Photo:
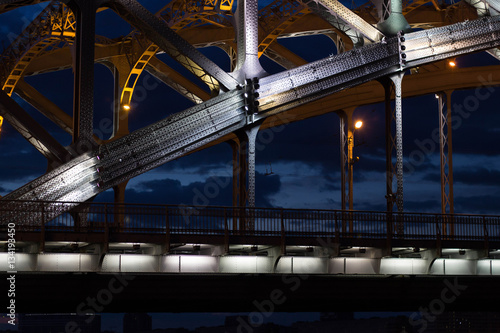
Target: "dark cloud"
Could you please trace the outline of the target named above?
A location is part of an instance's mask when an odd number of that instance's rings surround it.
[[[436,182],[440,183],[441,179],[441,176],[439,172],[430,172],[426,174],[422,177],[422,180],[427,181]],[[456,182],[456,179],[455,180]]]
[[[195,182],[188,185],[182,185],[179,180],[170,179],[166,179],[142,182],[133,188],[127,189],[125,197],[127,202],[133,203],[156,204],[188,205],[207,206],[228,206],[232,205],[232,179],[227,177],[211,177],[202,182]],[[279,191],[281,186],[280,177],[276,175],[265,176],[257,172],[256,179],[256,206],[261,207],[273,207],[269,197]],[[114,202],[113,191],[108,190],[95,198],[95,202]]]
[[[491,214],[500,215],[500,204],[499,200],[500,196],[500,191],[492,195],[484,195],[462,196],[456,196],[454,202],[455,213],[462,213],[469,214],[473,213],[480,214]]]
[[[471,167],[466,169],[462,168],[454,171],[453,177],[455,182],[474,185],[481,185],[500,186],[500,171],[496,170],[490,170],[486,168],[482,167]]]

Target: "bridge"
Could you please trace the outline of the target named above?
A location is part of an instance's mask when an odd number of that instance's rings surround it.
[[[107,311],[124,311],[132,307],[149,311],[201,311],[209,307],[220,310],[253,309],[253,299],[266,300],[274,290],[288,291],[282,310],[345,309],[416,309],[455,287],[456,301],[446,303],[449,309],[466,309],[494,295],[500,272],[500,225],[499,216],[455,214],[453,202],[451,91],[476,87],[479,73],[489,78],[482,86],[500,85],[498,66],[450,70],[446,60],[482,50],[499,57],[500,9],[494,1],[430,2],[374,1],[352,10],[335,0],[301,1],[275,1],[259,9],[257,1],[169,1],[155,15],[134,0],[50,1],[42,11],[2,53],[0,115],[48,160],[48,172],[0,198],[0,230],[5,251],[0,253],[2,271],[17,275],[20,311],[41,311],[37,304],[44,304],[44,311],[63,311],[62,299],[67,299],[76,309],[81,301],[119,280],[137,286],[114,296],[121,301],[107,304]],[[332,111],[340,115],[341,205],[338,210],[304,210],[255,207],[256,136],[260,130],[312,117]],[[124,192],[129,180],[175,159],[223,142],[230,142],[233,149],[233,207],[151,205],[125,204]],[[439,103],[439,124],[441,211],[433,214],[404,211],[402,95],[410,97],[436,92]],[[353,211],[354,133],[353,114],[356,106],[384,102],[386,107],[386,212]],[[128,120],[138,79],[145,70],[192,102],[193,106],[133,132],[128,132]],[[106,65],[115,76],[113,134],[108,140],[94,134],[94,67],[95,63]],[[72,68],[75,73],[72,117],[26,82],[23,78]],[[337,54],[309,63],[278,43],[276,39],[320,34],[327,36],[335,42]],[[115,39],[95,35],[95,19],[102,11],[112,11],[135,28],[129,35]],[[64,146],[16,102],[14,93],[72,136],[72,145]],[[224,71],[197,48],[216,45],[228,54],[232,72]],[[41,1],[0,0],[0,15]],[[268,75],[258,61],[263,56],[284,67],[284,71]],[[192,74],[183,75],[156,57],[164,52]],[[93,203],[93,198],[111,188],[115,193],[115,203]],[[227,287],[228,293],[213,302],[213,289]],[[140,305],[142,294],[152,295],[150,305]],[[368,294],[373,304],[358,304]],[[326,292],[335,283],[341,290]],[[191,287],[194,294],[184,294]]]

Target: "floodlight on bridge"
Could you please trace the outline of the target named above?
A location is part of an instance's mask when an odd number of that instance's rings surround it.
[[[131,108],[132,107],[128,104],[124,104],[123,107],[124,110],[129,111]]]
[[[363,122],[361,121],[357,121],[355,124],[355,129],[358,129],[362,127],[363,126]]]
[[[456,59],[451,59],[448,61],[448,65],[453,68],[454,66],[455,68],[457,64]]]

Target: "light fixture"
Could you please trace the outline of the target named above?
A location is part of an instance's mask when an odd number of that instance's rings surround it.
[[[358,129],[362,127],[363,126],[363,122],[361,121],[357,121],[355,124],[355,128]]]
[[[455,67],[457,64],[455,58],[453,59],[448,60],[448,65],[451,67]]]
[[[441,97],[437,94],[435,94],[435,98],[438,99]]]
[[[129,104],[124,104],[123,107],[124,110],[129,111],[131,108]]]

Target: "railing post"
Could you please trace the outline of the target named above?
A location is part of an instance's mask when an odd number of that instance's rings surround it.
[[[225,207],[223,211],[224,213],[224,219],[225,235],[224,239],[225,241],[224,246],[225,244],[225,253],[229,253],[229,234],[227,216],[227,211]]]
[[[45,226],[46,220],[44,203],[42,201],[41,206],[41,217],[42,215],[41,223],[40,242],[40,252],[43,253],[45,248]]]
[[[282,255],[286,254],[285,234],[285,230],[284,215],[284,210],[282,207],[280,212],[281,212],[280,216],[281,222],[281,253]]]
[[[486,222],[486,216],[483,216],[483,224],[485,247],[486,254],[489,258],[489,236],[487,227]]]
[[[166,244],[165,249],[165,253],[166,253],[170,252],[171,240],[171,236],[169,216],[169,211],[168,207],[169,206],[165,207],[165,221],[166,229],[165,242]]]
[[[335,210],[334,215],[334,220],[335,226],[334,224],[335,230],[335,243],[338,244],[340,243],[340,233],[338,223],[337,213]]]
[[[342,233],[345,237],[346,229],[347,229],[346,226],[346,212],[344,209],[342,212],[342,218],[341,222],[342,226]]]
[[[387,237],[386,246],[388,251],[390,256],[392,253],[392,248],[393,228],[393,212],[391,211],[387,211],[386,214],[386,227]]]
[[[436,215],[436,246],[437,256],[440,257],[441,257],[442,253],[441,244],[441,230],[439,226],[439,219],[440,221],[439,215]]]

